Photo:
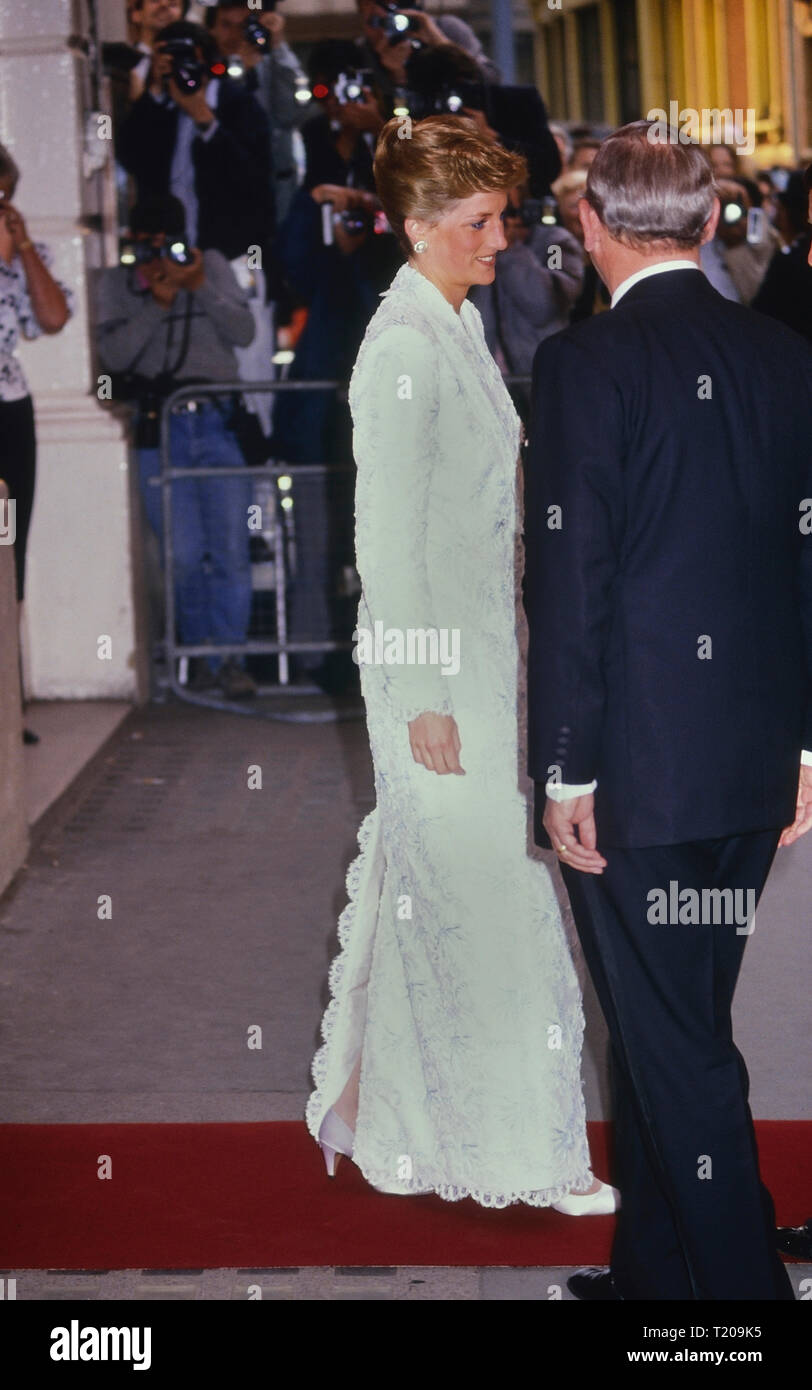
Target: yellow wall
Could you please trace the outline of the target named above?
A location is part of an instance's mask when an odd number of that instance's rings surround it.
[[[681,108],[755,110],[756,162],[770,163],[777,159],[795,163],[812,143],[812,8],[799,0],[637,0],[637,21],[641,82],[641,116],[654,107],[668,110],[670,101],[678,101]],[[574,11],[591,0],[562,0],[561,8],[550,10],[547,0],[529,0],[539,32],[539,70],[554,118],[573,120],[582,119],[578,35]],[[611,125],[619,120],[614,0],[597,0],[600,18],[604,89],[604,120]],[[565,71],[556,78],[562,52]],[[791,78],[794,57],[795,88]]]

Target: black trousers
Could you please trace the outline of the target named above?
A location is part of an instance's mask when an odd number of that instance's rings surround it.
[[[16,535],[14,550],[17,597],[21,601],[24,595],[25,561],[28,534],[33,505],[35,480],[36,447],[33,405],[30,395],[19,400],[0,403],[0,475],[7,484],[10,498],[16,502]]]
[[[740,889],[738,907],[758,902],[777,847],[780,829],[649,849],[606,849],[603,875],[590,875],[561,864],[581,943],[609,1029],[614,1104],[616,1177],[622,1200],[610,1265],[618,1292],[625,1298],[647,1300],[793,1300],[792,1286],[775,1248],[775,1215],[771,1196],[760,1180],[755,1134],[748,1100],[749,1078],[732,1036],[731,1006],[748,930],[707,900],[701,923],[651,920],[658,907],[652,890],[662,889],[672,899],[684,889]],[[753,930],[768,930],[756,917]]]

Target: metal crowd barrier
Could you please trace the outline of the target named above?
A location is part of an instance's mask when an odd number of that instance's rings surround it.
[[[322,691],[310,683],[291,684],[289,658],[298,654],[350,651],[353,642],[337,640],[325,634],[310,641],[291,636],[287,602],[289,582],[297,582],[290,556],[296,545],[295,530],[296,478],[303,477],[328,479],[343,476],[349,485],[355,470],[350,464],[294,464],[272,457],[262,464],[237,467],[173,467],[170,436],[172,409],[180,403],[228,395],[236,402],[257,394],[345,391],[348,384],[342,380],[250,382],[233,380],[179,387],[163,400],[159,424],[160,474],[149,482],[162,490],[163,543],[162,549],[165,616],[164,653],[167,667],[166,684],[177,697],[206,707],[297,722],[316,722],[359,716],[358,709],[304,711],[269,709],[252,699],[236,701],[189,689],[183,677],[188,671],[190,657],[267,656],[277,659],[277,682],[258,684],[258,695],[311,695]],[[205,477],[223,478],[253,478],[269,484],[264,494],[272,499],[272,515],[263,534],[271,537],[270,582],[261,586],[273,592],[274,637],[250,636],[241,644],[186,644],[177,640],[176,628],[175,563],[173,531],[173,482]],[[529,386],[530,377],[505,377],[506,385]],[[293,525],[283,502],[288,495],[293,500]],[[279,480],[290,480],[289,492],[280,492]],[[257,591],[252,581],[252,598]]]

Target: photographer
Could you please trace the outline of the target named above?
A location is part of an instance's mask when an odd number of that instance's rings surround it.
[[[253,94],[268,117],[271,143],[271,167],[268,171],[272,190],[276,225],[280,225],[287,213],[296,187],[296,171],[293,147],[293,132],[301,124],[305,107],[296,99],[297,81],[305,82],[305,74],[296,56],[284,39],[285,19],[276,7],[276,0],[262,0],[262,10],[238,3],[209,5],[205,12],[205,23],[220,52],[228,61],[229,68],[242,68],[244,76],[236,78]]]
[[[189,239],[203,250],[217,249],[230,261],[245,254],[250,246],[265,247],[273,228],[272,192],[267,173],[271,163],[270,140],[267,117],[254,96],[228,77],[212,77],[211,67],[219,60],[216,45],[205,27],[182,21],[169,25],[156,36],[149,87],[132,107],[120,130],[116,148],[121,165],[135,178],[138,199],[147,193],[176,195],[184,206]]]
[[[372,73],[357,67],[358,49],[351,41],[325,40],[313,46],[308,62],[308,69],[315,109],[302,128],[306,160],[303,187],[308,190],[322,183],[354,186],[372,191],[374,187],[372,166],[377,135],[384,122],[380,101],[375,89]],[[352,86],[353,81],[358,85],[357,94]],[[347,95],[348,82],[353,95]]]
[[[391,99],[395,88],[407,86],[406,66],[415,49],[413,39],[424,49],[452,49],[471,58],[476,65],[478,79],[498,85],[502,79],[498,68],[487,56],[477,36],[466,22],[454,15],[425,14],[418,6],[403,8],[393,3],[385,4],[369,0],[355,0],[363,24],[364,50],[361,66],[371,66],[387,99]],[[408,37],[398,42],[395,24],[402,25],[405,18],[409,22]]]
[[[410,114],[415,120],[436,112],[466,115],[475,121],[483,134],[491,134],[506,148],[521,154],[528,162],[528,195],[534,198],[550,197],[552,182],[561,170],[561,158],[558,147],[549,127],[545,105],[537,89],[529,85],[496,85],[485,82],[473,59],[458,48],[448,44],[415,50],[406,64],[406,98]]]
[[[165,27],[184,18],[189,6],[188,0],[137,0],[128,7],[128,21],[135,47],[143,55],[128,72],[129,100],[134,102],[142,94],[149,79],[154,41],[157,34]]]
[[[474,285],[468,297],[480,311],[489,348],[504,374],[526,376],[531,374],[534,355],[540,341],[567,327],[571,310],[580,292],[583,279],[583,261],[580,245],[563,226],[541,223],[542,203],[521,197],[523,190],[515,189],[503,214],[503,222],[507,246],[496,258],[494,281],[489,285]],[[529,403],[527,390],[513,386],[511,393],[521,415],[527,420]]]
[[[299,190],[273,247],[294,295],[308,307],[307,322],[298,340],[290,375],[291,380],[347,380],[370,317],[402,258],[393,236],[374,227],[380,204],[372,191],[372,148],[383,118],[372,88],[362,85],[363,73],[341,67],[342,59],[358,58],[354,46],[333,41],[319,46],[310,59],[314,90],[322,91],[322,112],[302,129],[308,157],[304,184]],[[352,561],[352,497],[341,481],[314,469],[312,476],[298,476],[294,489],[294,512],[297,528],[297,575],[291,591],[291,630],[297,639],[349,638],[354,626],[353,604],[336,597],[335,576]],[[346,401],[332,392],[284,393],[277,399],[274,415],[274,446],[276,454],[295,463],[338,463],[352,466],[351,423]],[[316,656],[301,655],[295,664],[300,672],[309,671],[322,688],[335,692],[357,683],[357,667],[345,653],[332,653],[321,664]]]
[[[777,194],[776,226],[785,244],[776,251],[771,260],[764,281],[751,306],[756,310],[778,319],[812,342],[812,208],[810,204],[809,169],[805,173],[799,170],[791,172],[785,188]]]
[[[183,206],[170,195],[145,198],[132,210],[128,262],[101,272],[97,302],[98,346],[102,366],[118,377],[115,396],[136,401],[135,443],[146,517],[160,540],[163,529],[161,490],[148,482],[160,473],[158,421],[162,398],[184,383],[225,381],[236,377],[235,345],[247,346],[254,332],[253,318],[227,261],[213,248],[203,252],[186,244]],[[182,643],[244,643],[249,624],[252,592],[246,512],[252,497],[250,477],[230,481],[207,477],[175,481],[172,489],[174,574],[178,628]],[[171,417],[170,443],[172,467],[242,468],[245,464],[235,435],[236,413],[230,397],[206,397],[174,406]],[[191,687],[201,689],[218,683],[230,699],[254,694],[256,686],[235,658],[196,660]]]
[[[700,256],[702,269],[714,288],[726,298],[748,306],[755,298],[767,272],[770,260],[780,244],[779,236],[761,212],[752,213],[750,209],[757,208],[761,195],[756,185],[742,179],[717,178],[716,182],[721,208],[717,230],[712,240],[701,247]],[[758,217],[758,222],[752,225],[752,216]]]

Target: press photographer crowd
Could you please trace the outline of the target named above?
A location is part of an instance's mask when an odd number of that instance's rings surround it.
[[[482,317],[487,342],[524,420],[528,409],[527,380],[538,344],[575,321],[608,310],[610,297],[584,249],[578,203],[607,127],[556,124],[535,85],[507,85],[468,24],[456,16],[357,0],[357,37],[314,42],[296,53],[287,41],[283,7],[142,0],[129,6],[130,43],[103,46],[112,97],[121,240],[120,261],[98,275],[96,314],[99,371],[110,375],[112,400],[128,404],[153,580],[163,552],[158,422],[163,399],[180,386],[272,381],[340,383],[338,390],[202,393],[172,408],[170,445],[173,468],[240,469],[273,460],[311,468],[295,474],[290,496],[295,557],[286,591],[291,639],[348,641],[354,624],[352,569],[352,435],[345,386],[367,324],[404,256],[376,198],[372,163],[379,130],[393,116],[418,120],[432,113],[454,114],[527,160],[528,182],[510,191],[493,283],[474,286],[469,295]],[[759,166],[731,145],[708,145],[722,208],[717,234],[702,250],[703,270],[719,294],[779,319],[812,340],[808,169]],[[71,290],[51,277],[47,246],[29,239],[24,218],[25,185],[9,153],[0,148],[0,433],[10,494],[17,499],[16,573],[19,599],[23,598],[26,540],[34,493],[35,445],[32,403],[15,351],[19,337],[58,332],[71,312]],[[253,627],[252,565],[263,548],[246,527],[253,477],[238,478],[195,477],[176,486],[171,544],[177,637],[183,643],[243,644]],[[239,653],[191,660],[188,687],[238,700],[257,693],[257,664]],[[335,693],[354,688],[358,673],[347,652],[314,651],[291,658],[291,679]],[[161,613],[156,611],[152,637],[159,646]]]

